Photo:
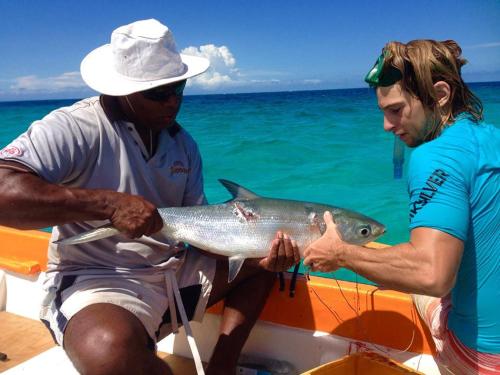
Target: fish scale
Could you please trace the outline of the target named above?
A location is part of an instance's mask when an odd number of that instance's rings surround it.
[[[201,206],[186,210],[186,208],[167,208],[158,210],[165,223],[163,231],[168,237],[174,238],[219,255],[230,256],[236,252],[243,253],[249,257],[263,257],[267,255],[271,243],[274,238],[276,231],[281,230],[297,241],[300,247],[314,239],[319,237],[320,232],[318,227],[313,228],[307,221],[307,215],[302,215],[301,222],[295,220],[283,210],[277,214],[273,212],[266,214],[261,214],[258,218],[246,221],[238,218],[233,212],[233,204],[224,204],[217,207],[211,206]],[[264,199],[257,199],[252,203],[263,206],[269,203]],[[259,210],[255,210],[256,214],[260,214]]]

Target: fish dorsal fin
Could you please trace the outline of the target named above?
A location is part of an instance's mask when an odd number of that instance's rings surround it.
[[[260,196],[245,188],[233,182],[223,179],[219,179],[219,181],[232,195],[234,199],[247,199],[247,200],[259,198]]]
[[[240,270],[245,260],[243,256],[238,254],[238,255],[233,256],[228,259],[229,268],[228,273],[228,283],[232,282],[236,277]]]

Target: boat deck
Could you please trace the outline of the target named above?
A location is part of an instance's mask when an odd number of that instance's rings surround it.
[[[0,311],[0,352],[7,355],[7,359],[0,362],[0,373],[20,364],[56,346],[49,332],[42,322],[27,318],[3,311]],[[196,370],[193,360],[176,355],[160,352],[158,352],[158,356],[168,363],[175,374],[196,375]]]
[[[23,362],[49,349],[55,345],[49,332],[42,322],[22,317],[5,311],[0,311],[0,332],[3,332],[0,336],[0,352],[7,354],[7,359],[0,362],[0,373]]]

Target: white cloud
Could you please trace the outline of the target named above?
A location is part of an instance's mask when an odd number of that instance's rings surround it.
[[[77,89],[86,88],[86,86],[82,79],[79,72],[68,72],[54,77],[41,78],[35,75],[24,76],[16,78],[13,84],[10,85],[10,89],[16,92],[37,92],[41,91],[46,92],[58,92],[70,89]]]
[[[466,46],[465,48],[473,49],[484,48],[491,48],[500,47],[500,42],[493,42],[489,43],[482,43],[474,45]]]
[[[206,44],[198,47],[192,46],[182,49],[181,53],[208,58],[211,67],[203,74],[188,80],[188,85],[196,91],[221,92],[233,92],[277,90],[281,87],[285,89],[292,88],[316,87],[324,82],[317,79],[291,78],[291,74],[285,71],[279,71],[259,68],[247,71],[243,71],[238,68],[236,58],[227,46],[217,46],[213,44]],[[78,95],[83,96],[89,94],[90,90],[83,81],[79,72],[75,71],[45,78],[34,75],[30,75],[16,78],[10,81],[0,82],[0,98],[4,96],[34,96],[47,95],[51,96]]]
[[[282,82],[281,80],[277,79],[252,79],[248,81],[249,83],[258,84],[278,84]]]
[[[236,60],[232,53],[227,46],[217,46],[213,44],[209,44],[198,47],[191,46],[186,48],[180,52],[184,54],[204,57],[210,60],[210,68],[203,74],[188,80],[188,85],[202,90],[215,91],[219,89],[233,89],[237,88],[250,87],[256,90],[274,87],[281,85],[290,86],[307,86],[320,84],[322,80],[314,79],[301,79],[297,80],[283,79],[289,77],[289,73],[280,71],[260,70],[254,70],[250,72],[242,72],[236,65]]]
[[[208,89],[214,89],[226,86],[242,83],[241,79],[241,75],[239,71],[236,67],[236,60],[227,46],[217,46],[213,44],[209,44],[198,47],[191,46],[183,49],[181,53],[188,55],[192,55],[207,58],[210,62],[210,68],[203,74],[188,80],[188,85],[196,86]]]
[[[306,84],[318,84],[322,83],[322,80],[318,79],[307,79],[303,80],[303,83]]]

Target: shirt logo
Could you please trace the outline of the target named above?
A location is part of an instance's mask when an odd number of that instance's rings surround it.
[[[23,155],[23,151],[19,148],[15,146],[8,146],[6,147],[0,151],[1,154],[7,157],[12,156],[21,156]]]
[[[446,181],[449,176],[450,175],[441,169],[436,169],[429,177],[426,182],[419,195],[415,201],[411,202],[410,207],[410,222],[418,212],[420,210],[434,197],[438,190]]]
[[[191,169],[189,168],[184,167],[183,163],[180,161],[175,161],[170,167],[170,173],[171,175],[180,174],[187,174],[189,173]]]

